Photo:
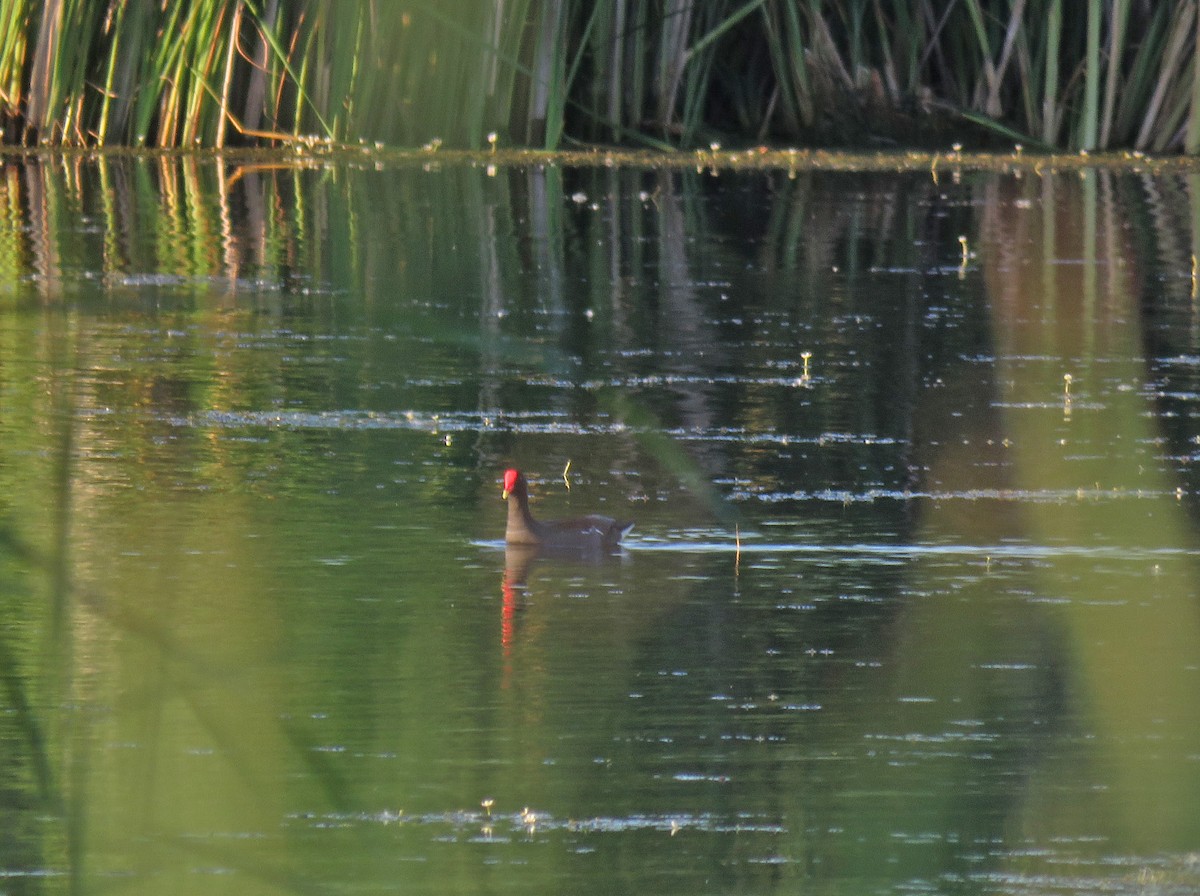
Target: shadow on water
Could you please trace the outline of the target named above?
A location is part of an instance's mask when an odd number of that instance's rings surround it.
[[[122,879],[137,889],[339,892],[825,892],[1191,892],[1197,884],[1200,716],[1195,464],[1200,373],[1195,279],[1197,179],[1183,172],[946,167],[903,173],[773,169],[745,172],[447,166],[271,168],[221,158],[9,157],[0,186],[0,567],[6,621],[0,626],[0,814],[6,827],[0,874],[26,890],[93,892]],[[505,551],[498,474],[509,463],[530,471],[547,518],[597,510],[638,521],[634,536],[612,557]]]

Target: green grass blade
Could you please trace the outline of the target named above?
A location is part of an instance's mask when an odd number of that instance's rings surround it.
[[[1188,110],[1188,123],[1184,141],[1184,152],[1190,155],[1194,155],[1200,152],[1200,15],[1196,15],[1195,34],[1193,40],[1193,51],[1191,60],[1192,72],[1192,78]]]
[[[271,29],[256,5],[248,0],[243,0],[249,12],[258,25],[263,38],[267,43],[277,62],[290,79],[297,92],[297,106],[304,104],[316,119],[321,128],[323,136],[333,137],[333,130],[316,103],[312,102],[304,88],[304,82],[293,69],[289,56],[280,43],[278,35]],[[298,110],[295,118],[300,119]]]
[[[1130,9],[1130,0],[1113,0],[1110,19],[1109,36],[1109,46],[1105,77],[1105,87],[1100,130],[1098,139],[1100,147],[1107,148],[1111,146],[1118,92],[1122,67],[1119,62],[1125,55],[1125,39]]]
[[[688,57],[692,57],[704,51],[724,35],[735,25],[744,18],[763,6],[766,0],[751,0],[723,19],[715,26],[700,38],[694,42],[687,52]]]
[[[1082,132],[1078,147],[1085,150],[1095,149],[1098,144],[1100,117],[1100,108],[1099,104],[1101,72],[1100,43],[1102,11],[1101,0],[1088,0],[1087,23],[1086,52],[1084,80],[1084,101],[1082,113]]]
[[[1041,115],[1041,139],[1044,144],[1052,146],[1056,143],[1059,125],[1059,64],[1061,49],[1062,25],[1062,0],[1051,0],[1046,21],[1045,56],[1045,69]]]

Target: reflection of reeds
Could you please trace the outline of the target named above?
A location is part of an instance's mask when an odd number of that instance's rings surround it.
[[[442,174],[338,168],[278,167],[250,156],[240,166],[234,157],[100,155],[32,158],[0,179],[0,275],[20,299],[59,303],[94,276],[116,304],[135,302],[149,312],[191,307],[213,316],[298,313],[363,317],[373,326],[421,328],[429,355],[466,350],[480,354],[479,410],[486,415],[505,403],[504,387],[515,361],[558,379],[634,380],[657,371],[637,353],[657,345],[704,347],[705,369],[730,374],[714,324],[724,314],[709,281],[731,296],[761,295],[765,323],[796,345],[792,366],[779,368],[769,340],[736,359],[751,369],[770,364],[780,380],[752,386],[728,407],[701,375],[666,390],[643,389],[644,405],[604,399],[610,411],[647,421],[647,427],[681,424],[707,430],[717,420],[755,432],[775,427],[804,436],[847,431],[906,438],[920,374],[904,363],[905,377],[879,383],[874,372],[919,354],[926,300],[921,271],[956,270],[970,278],[978,271],[976,226],[966,206],[929,214],[942,189],[921,173],[900,177],[795,170],[743,175],[747,198],[714,215],[699,197],[709,173],[545,166],[493,176],[476,167],[446,165]],[[1108,178],[1149,250],[1167,269],[1189,269],[1194,197],[1178,174]],[[190,396],[225,408],[266,387],[276,398],[285,387],[218,347],[220,394]],[[572,354],[586,332],[603,332],[631,351],[602,371],[581,369]],[[446,296],[463,320],[480,315],[476,332],[449,324],[452,316],[411,312],[396,296]],[[744,463],[771,466],[768,454],[715,442],[696,448],[702,464],[723,467],[729,451],[745,451]],[[544,313],[558,341],[529,346],[511,337],[532,317]],[[904,282],[903,301],[879,306],[878,278]],[[1171,289],[1173,306],[1190,307],[1189,280],[1180,275]],[[554,397],[573,413],[593,400],[568,390]],[[858,475],[851,466],[823,471],[835,485]],[[881,482],[887,478],[885,452],[871,452]],[[686,350],[675,373],[697,373]],[[837,418],[812,413],[812,404],[839,409]],[[1195,352],[1193,341],[1173,347],[1173,355]],[[662,273],[655,285],[643,280],[648,268]],[[836,197],[861,193],[871,201],[848,202]],[[782,381],[815,388],[801,396]],[[153,377],[130,388],[154,392]],[[696,243],[721,247],[696,256]],[[816,349],[809,368],[801,352]],[[1056,208],[1051,194],[1038,208]]]
[[[12,0],[0,8],[0,114],[7,141],[184,146],[256,140],[382,141],[399,145],[483,146],[489,132],[506,144],[557,147],[564,138],[699,146],[722,132],[750,142],[772,138],[809,142],[942,141],[945,125],[961,128],[964,120],[1004,140],[1019,139],[1064,148],[1200,149],[1200,77],[1196,77],[1196,5],[1128,0],[1065,5],[1062,0],[1023,0],[999,6],[978,0],[949,4],[927,1],[832,0],[809,3],[673,0],[651,3],[622,0],[512,0],[466,3],[398,2],[200,0],[194,3],[111,3],[107,0]]]
[[[55,423],[46,423],[32,438],[43,445],[45,466],[38,469],[52,481],[37,513],[43,513],[48,536],[38,545],[10,523],[0,526],[0,563],[5,595],[15,603],[7,606],[5,616],[21,621],[0,631],[0,697],[7,710],[0,735],[8,746],[0,788],[4,793],[1,812],[7,832],[0,858],[6,868],[33,872],[64,860],[73,876],[84,833],[80,802],[72,797],[72,791],[86,776],[86,758],[81,754],[76,730],[46,707],[66,705],[79,697],[73,654],[76,603],[71,576],[72,469],[75,428],[72,403],[74,382],[70,374],[47,377],[43,383]],[[48,353],[69,366],[75,362],[73,339],[47,339]],[[31,516],[18,497],[8,515],[25,523]],[[27,441],[31,436],[10,424],[8,443]],[[61,823],[60,833],[47,836],[46,820]]]
[[[1045,177],[1033,182],[1001,181],[991,187],[981,213],[979,245],[997,351],[997,380],[1005,402],[1004,433],[1012,442],[1005,454],[1013,486],[1018,492],[1078,487],[1076,501],[1032,502],[1022,509],[1023,524],[1035,543],[1177,550],[1152,564],[1152,581],[1131,593],[1091,559],[1065,554],[1035,571],[1036,587],[1061,605],[1059,620],[1071,646],[1078,697],[1099,750],[1095,765],[1106,770],[1104,811],[1096,820],[1142,848],[1166,849],[1196,832],[1192,809],[1200,792],[1200,775],[1183,750],[1147,761],[1144,744],[1128,732],[1151,732],[1164,741],[1194,744],[1200,725],[1200,698],[1180,671],[1200,644],[1200,627],[1195,610],[1194,535],[1178,499],[1176,474],[1146,447],[1160,443],[1170,422],[1150,410],[1141,304],[1146,302],[1131,238],[1142,229],[1128,226],[1138,203],[1123,200],[1110,172],[1100,171],[1079,178]],[[1162,495],[1149,510],[1133,514],[1123,502],[1098,499],[1103,493]],[[981,513],[965,527],[960,517],[955,525],[973,539],[991,522]],[[1064,418],[1040,412],[1039,406],[1062,391]],[[1102,455],[1082,464],[1076,453],[1080,444],[1105,445]],[[1063,377],[1060,366],[1036,361],[1046,357],[1073,363],[1077,373]],[[1072,416],[1071,397],[1092,401]]]
[[[431,177],[422,172],[284,169],[196,157],[72,157],[8,167],[0,188],[0,275],[48,304],[67,304],[65,355],[27,368],[92,372],[59,380],[50,418],[61,422],[62,500],[70,500],[72,440],[84,448],[116,433],[128,453],[183,450],[207,435],[202,424],[160,440],[166,422],[209,408],[282,407],[293,381],[309,396],[328,372],[239,347],[255,334],[251,316],[171,332],[172,303],[215,318],[237,303],[287,302],[292,327],[337,305],[319,332],[400,334],[412,370],[467,346],[478,318],[480,408],[489,411],[535,401],[584,417],[593,401],[628,425],[643,453],[699,494],[722,469],[782,491],[804,476],[829,488],[908,475],[896,449],[824,452],[738,438],[688,443],[696,432],[880,434],[900,440],[943,388],[924,388],[955,361],[939,361],[929,306],[972,307],[951,273],[964,260],[958,234],[969,233],[978,266],[962,265],[990,282],[1002,364],[1050,353],[1081,360],[1077,390],[1082,400],[1106,348],[1119,348],[1120,379],[1137,382],[1134,266],[1112,262],[1147,252],[1185,272],[1196,199],[1147,174],[1143,212],[1135,176],[1004,175],[950,185],[936,188],[924,175],[741,173],[737,201],[713,203],[705,172],[546,166],[489,174],[467,165]],[[140,674],[166,656],[146,707],[124,708],[120,732],[156,746],[175,746],[161,731],[182,717],[219,747],[237,774],[216,774],[219,797],[240,809],[243,792],[266,805],[254,824],[273,830],[282,813],[246,781],[282,782],[271,763],[286,745],[335,802],[350,786],[303,722],[275,723],[278,695],[291,685],[262,674],[267,696],[227,673],[261,662],[261,646],[281,623],[253,581],[233,601],[207,610],[232,624],[200,628],[181,645],[168,625],[187,590],[155,600],[159,613],[144,613],[135,587],[104,616],[122,635],[144,633],[145,649],[121,654],[121,663]],[[72,403],[96,386],[95,317],[136,318],[135,300],[162,321],[162,351],[189,353],[197,367],[163,353],[119,371],[84,406],[142,407],[118,428],[110,418],[80,419]],[[1150,694],[1186,680],[1177,674],[1197,639],[1180,625],[1172,653],[1153,646],[1113,665],[1099,638],[1079,640],[1102,721],[1121,711],[1118,675]],[[1105,475],[1134,489],[1146,480],[1136,466],[1152,444],[1141,389],[1113,393],[1120,415],[1077,410],[1072,425],[1112,427]],[[1079,521],[1079,533],[1133,534],[1151,544],[1173,544],[1182,530],[1174,511],[1148,523],[1105,505],[1029,507],[1041,544],[1061,536],[1063,522]],[[1115,645],[1130,633],[1168,631],[1193,573],[1172,559],[1155,582],[1157,606],[1112,609],[1133,623],[1102,634]],[[385,338],[372,338],[361,367],[327,383],[338,401],[376,401],[361,384],[391,388],[398,361]],[[994,469],[1035,491],[1039,482],[1014,464],[1051,446],[1058,415],[1016,411],[1015,446]],[[151,792],[153,764],[139,760],[93,783],[94,839],[115,830],[107,797]],[[1057,399],[1064,384],[1059,364],[995,377],[1020,409]],[[1068,561],[1043,564],[1052,596],[1092,597],[1114,587]],[[125,504],[87,491],[86,454],[74,473],[78,514],[97,519]],[[35,762],[46,762],[43,740],[60,756],[62,739],[31,711],[20,730]],[[213,800],[181,774],[154,796],[171,809]],[[242,492],[249,454],[194,474]],[[995,407],[985,399],[945,405],[978,417],[967,451],[986,440]],[[177,549],[167,528],[151,525],[125,534],[156,557]],[[962,610],[929,630],[928,650],[964,644]],[[512,385],[530,373],[590,385],[523,396]],[[218,581],[208,559],[180,561],[169,581]],[[963,538],[957,501],[925,520]],[[811,391],[742,375],[749,370],[811,379]],[[441,390],[436,401],[461,401],[471,383],[470,362],[455,361],[467,383]],[[954,445],[938,431],[931,463],[943,474]],[[640,375],[689,374],[667,388],[628,384]],[[1076,467],[1059,457],[1044,490],[1053,493]],[[71,295],[79,278],[99,272],[110,288]],[[1156,795],[1180,768],[1165,766],[1138,794]],[[299,477],[312,456],[298,451],[276,481]],[[136,561],[127,581],[151,586],[163,580]],[[1065,608],[1087,636],[1096,607]],[[486,461],[502,436],[481,432],[475,453]],[[412,638],[431,645],[416,657],[445,655],[428,627]],[[1195,721],[1193,690],[1171,698],[1189,714],[1168,717]],[[0,677],[22,671],[2,654],[17,643],[0,639]],[[123,280],[168,272],[167,290]],[[994,532],[991,508],[969,509],[985,534]],[[83,541],[80,559],[104,555],[112,543]],[[157,463],[130,463],[130,476],[154,477]],[[229,301],[245,277],[279,282],[278,290],[255,283]],[[755,326],[756,338],[730,336],[743,316]],[[241,450],[216,437],[201,456]],[[287,278],[313,286],[313,298],[287,291]],[[178,514],[173,501],[148,518],[160,524]],[[951,667],[913,663],[948,683]],[[579,335],[571,329],[594,312],[595,333]],[[187,695],[186,714],[154,714]],[[309,362],[329,350],[313,342],[304,347]],[[4,338],[42,338],[31,325]],[[1186,274],[1176,284],[1184,307],[1190,299]],[[1041,307],[1052,306],[1058,327],[1046,327]],[[10,425],[5,442],[32,437]],[[55,536],[66,541],[68,503]],[[960,706],[946,699],[939,706],[962,719]],[[791,350],[760,338],[765,327]],[[380,667],[367,664],[360,673],[375,681]],[[0,531],[0,553],[17,553]],[[216,532],[213,547],[237,551]],[[389,642],[381,656],[407,655]],[[1136,763],[1134,749],[1110,751]],[[635,456],[609,469],[639,467]],[[1191,794],[1196,774],[1182,766]],[[411,741],[425,745],[424,722]],[[20,464],[42,454],[22,449]]]

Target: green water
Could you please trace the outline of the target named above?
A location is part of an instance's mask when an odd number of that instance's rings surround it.
[[[1200,201],[1192,175],[1127,171],[720,172],[324,162],[312,168],[251,159],[5,158],[0,202],[0,891],[18,893],[1190,893],[1200,884],[1200,544],[1196,539],[1200,320],[1191,269]],[[598,511],[637,520],[624,552],[600,562],[505,552],[500,473],[514,463],[530,474],[537,515]]]

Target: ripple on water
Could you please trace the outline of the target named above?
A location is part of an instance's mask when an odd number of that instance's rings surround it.
[[[787,828],[777,820],[757,813],[706,813],[633,814],[622,816],[595,816],[565,819],[548,811],[527,807],[519,812],[505,813],[476,810],[452,810],[410,814],[399,810],[353,813],[295,813],[288,817],[288,824],[316,828],[340,828],[375,825],[400,825],[430,829],[433,836],[457,836],[485,830],[492,836],[523,835],[535,831],[543,833],[579,832],[594,833],[623,833],[645,831],[673,833],[686,830],[713,833],[754,833],[775,835],[787,833]]]

